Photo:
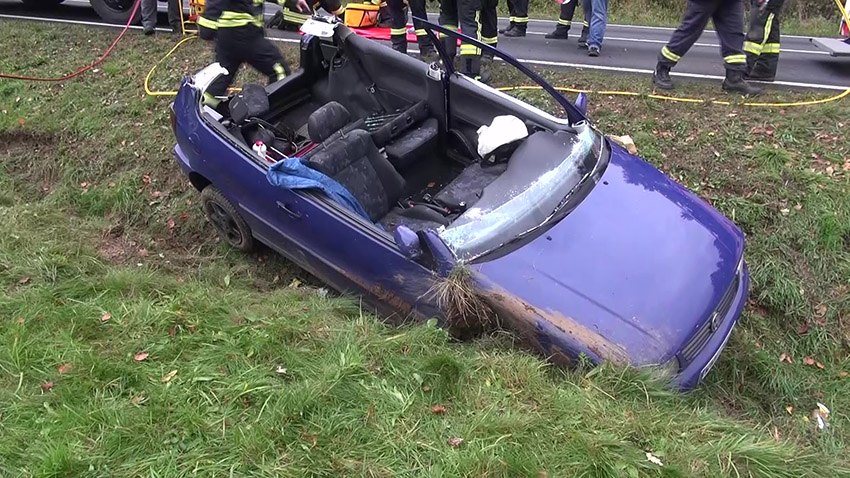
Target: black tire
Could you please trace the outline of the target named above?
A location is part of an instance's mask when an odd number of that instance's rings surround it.
[[[244,252],[251,252],[257,246],[249,226],[229,200],[225,198],[221,192],[213,186],[206,186],[201,193],[202,205],[206,217],[213,226],[221,239],[231,246]]]
[[[51,8],[57,6],[65,0],[22,0],[24,4],[28,7],[35,8]]]
[[[106,22],[116,24],[126,24],[135,4],[136,0],[90,0],[91,5],[99,16]],[[132,22],[134,24],[139,23],[141,15],[141,6],[137,10]]]

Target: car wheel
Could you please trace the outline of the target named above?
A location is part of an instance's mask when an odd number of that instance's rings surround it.
[[[28,7],[37,8],[49,8],[54,7],[62,3],[65,0],[22,0],[24,4]]]
[[[125,24],[127,23],[136,0],[90,0],[91,5],[99,16],[107,22],[115,24]],[[138,23],[141,16],[140,12],[142,8],[138,8],[131,23]]]
[[[225,198],[221,192],[213,186],[208,186],[201,191],[202,205],[207,218],[216,230],[220,238],[233,247],[248,253],[254,249],[255,243],[249,226],[229,200]]]

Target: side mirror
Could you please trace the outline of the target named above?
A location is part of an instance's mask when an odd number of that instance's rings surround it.
[[[576,107],[580,110],[582,114],[586,116],[587,112],[587,95],[583,92],[578,94],[575,103]]]
[[[438,235],[433,229],[427,229],[422,232],[422,239],[428,249],[436,271],[443,277],[447,277],[456,264],[456,259],[454,255]]]
[[[422,256],[422,250],[418,234],[408,227],[403,225],[399,225],[394,232],[394,239],[401,252],[409,259],[414,261],[418,259]]]

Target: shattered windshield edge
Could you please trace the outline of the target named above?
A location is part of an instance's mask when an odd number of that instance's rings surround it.
[[[589,126],[576,135],[577,141],[567,157],[555,168],[544,174],[507,202],[489,211],[479,211],[475,213],[480,219],[468,222],[458,227],[450,227],[438,232],[439,236],[454,254],[460,262],[470,262],[501,248],[514,241],[522,238],[548,224],[569,201],[574,192],[594,171],[595,167],[589,169],[564,193],[558,193],[588,155],[601,156],[604,141],[599,140],[599,150],[594,152],[594,147],[601,136]],[[530,225],[522,225],[521,221],[530,217],[522,214],[535,204],[551,198],[552,194],[559,194],[558,203],[544,220]],[[491,246],[485,245],[492,242],[494,235],[506,235],[504,239]],[[516,226],[522,226],[518,231]]]

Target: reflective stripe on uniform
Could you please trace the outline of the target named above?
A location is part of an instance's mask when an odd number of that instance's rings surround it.
[[[310,18],[310,15],[306,15],[294,12],[287,8],[284,8],[283,11],[284,20],[292,23],[303,24],[306,20]]]
[[[761,53],[775,54],[779,54],[780,52],[780,43],[765,43],[762,48]]]
[[[746,63],[746,56],[743,54],[734,54],[736,55],[731,55],[724,57],[724,62],[728,63],[729,64],[739,64]]]
[[[454,25],[440,25],[444,28],[451,31],[456,32],[458,31],[458,27]],[[438,38],[443,38],[447,36],[438,32]]]
[[[263,25],[263,14],[256,15],[252,15],[248,13],[241,12],[225,11],[220,15],[218,22],[218,27],[238,27],[253,24],[262,27]]]
[[[200,16],[199,18],[198,16],[197,24],[202,27],[215,30],[216,29],[218,29],[218,24],[216,21],[208,19],[202,16]]]
[[[749,41],[745,41],[743,47],[744,51],[755,55],[759,55],[762,51],[762,45],[754,42]]]
[[[509,21],[515,23],[528,23],[529,19],[526,15],[526,17],[515,17],[511,16],[513,17],[509,17]]]
[[[585,27],[589,27],[589,22],[587,21],[583,21],[583,26]]]
[[[276,62],[273,66],[274,71],[277,73],[277,79],[278,81],[283,79],[287,76],[285,70],[285,69],[282,64]]]
[[[392,28],[390,31],[391,35],[394,36],[402,35],[406,35],[408,29],[404,28]]]
[[[673,62],[677,62],[680,60],[681,56],[674,53],[666,46],[664,46],[661,51],[661,53],[664,57]]]
[[[221,102],[221,100],[209,93],[205,92],[203,95],[203,104],[206,105],[213,107],[217,107]]]
[[[558,24],[561,25],[567,26],[571,26],[571,20],[566,20],[558,18]]]
[[[481,41],[486,44],[491,45],[496,45],[498,41],[498,37],[483,37],[482,35]]]
[[[416,36],[427,36],[427,33],[425,29],[416,29],[415,32]]]
[[[480,55],[480,49],[474,45],[468,44],[460,44],[460,55]]]

